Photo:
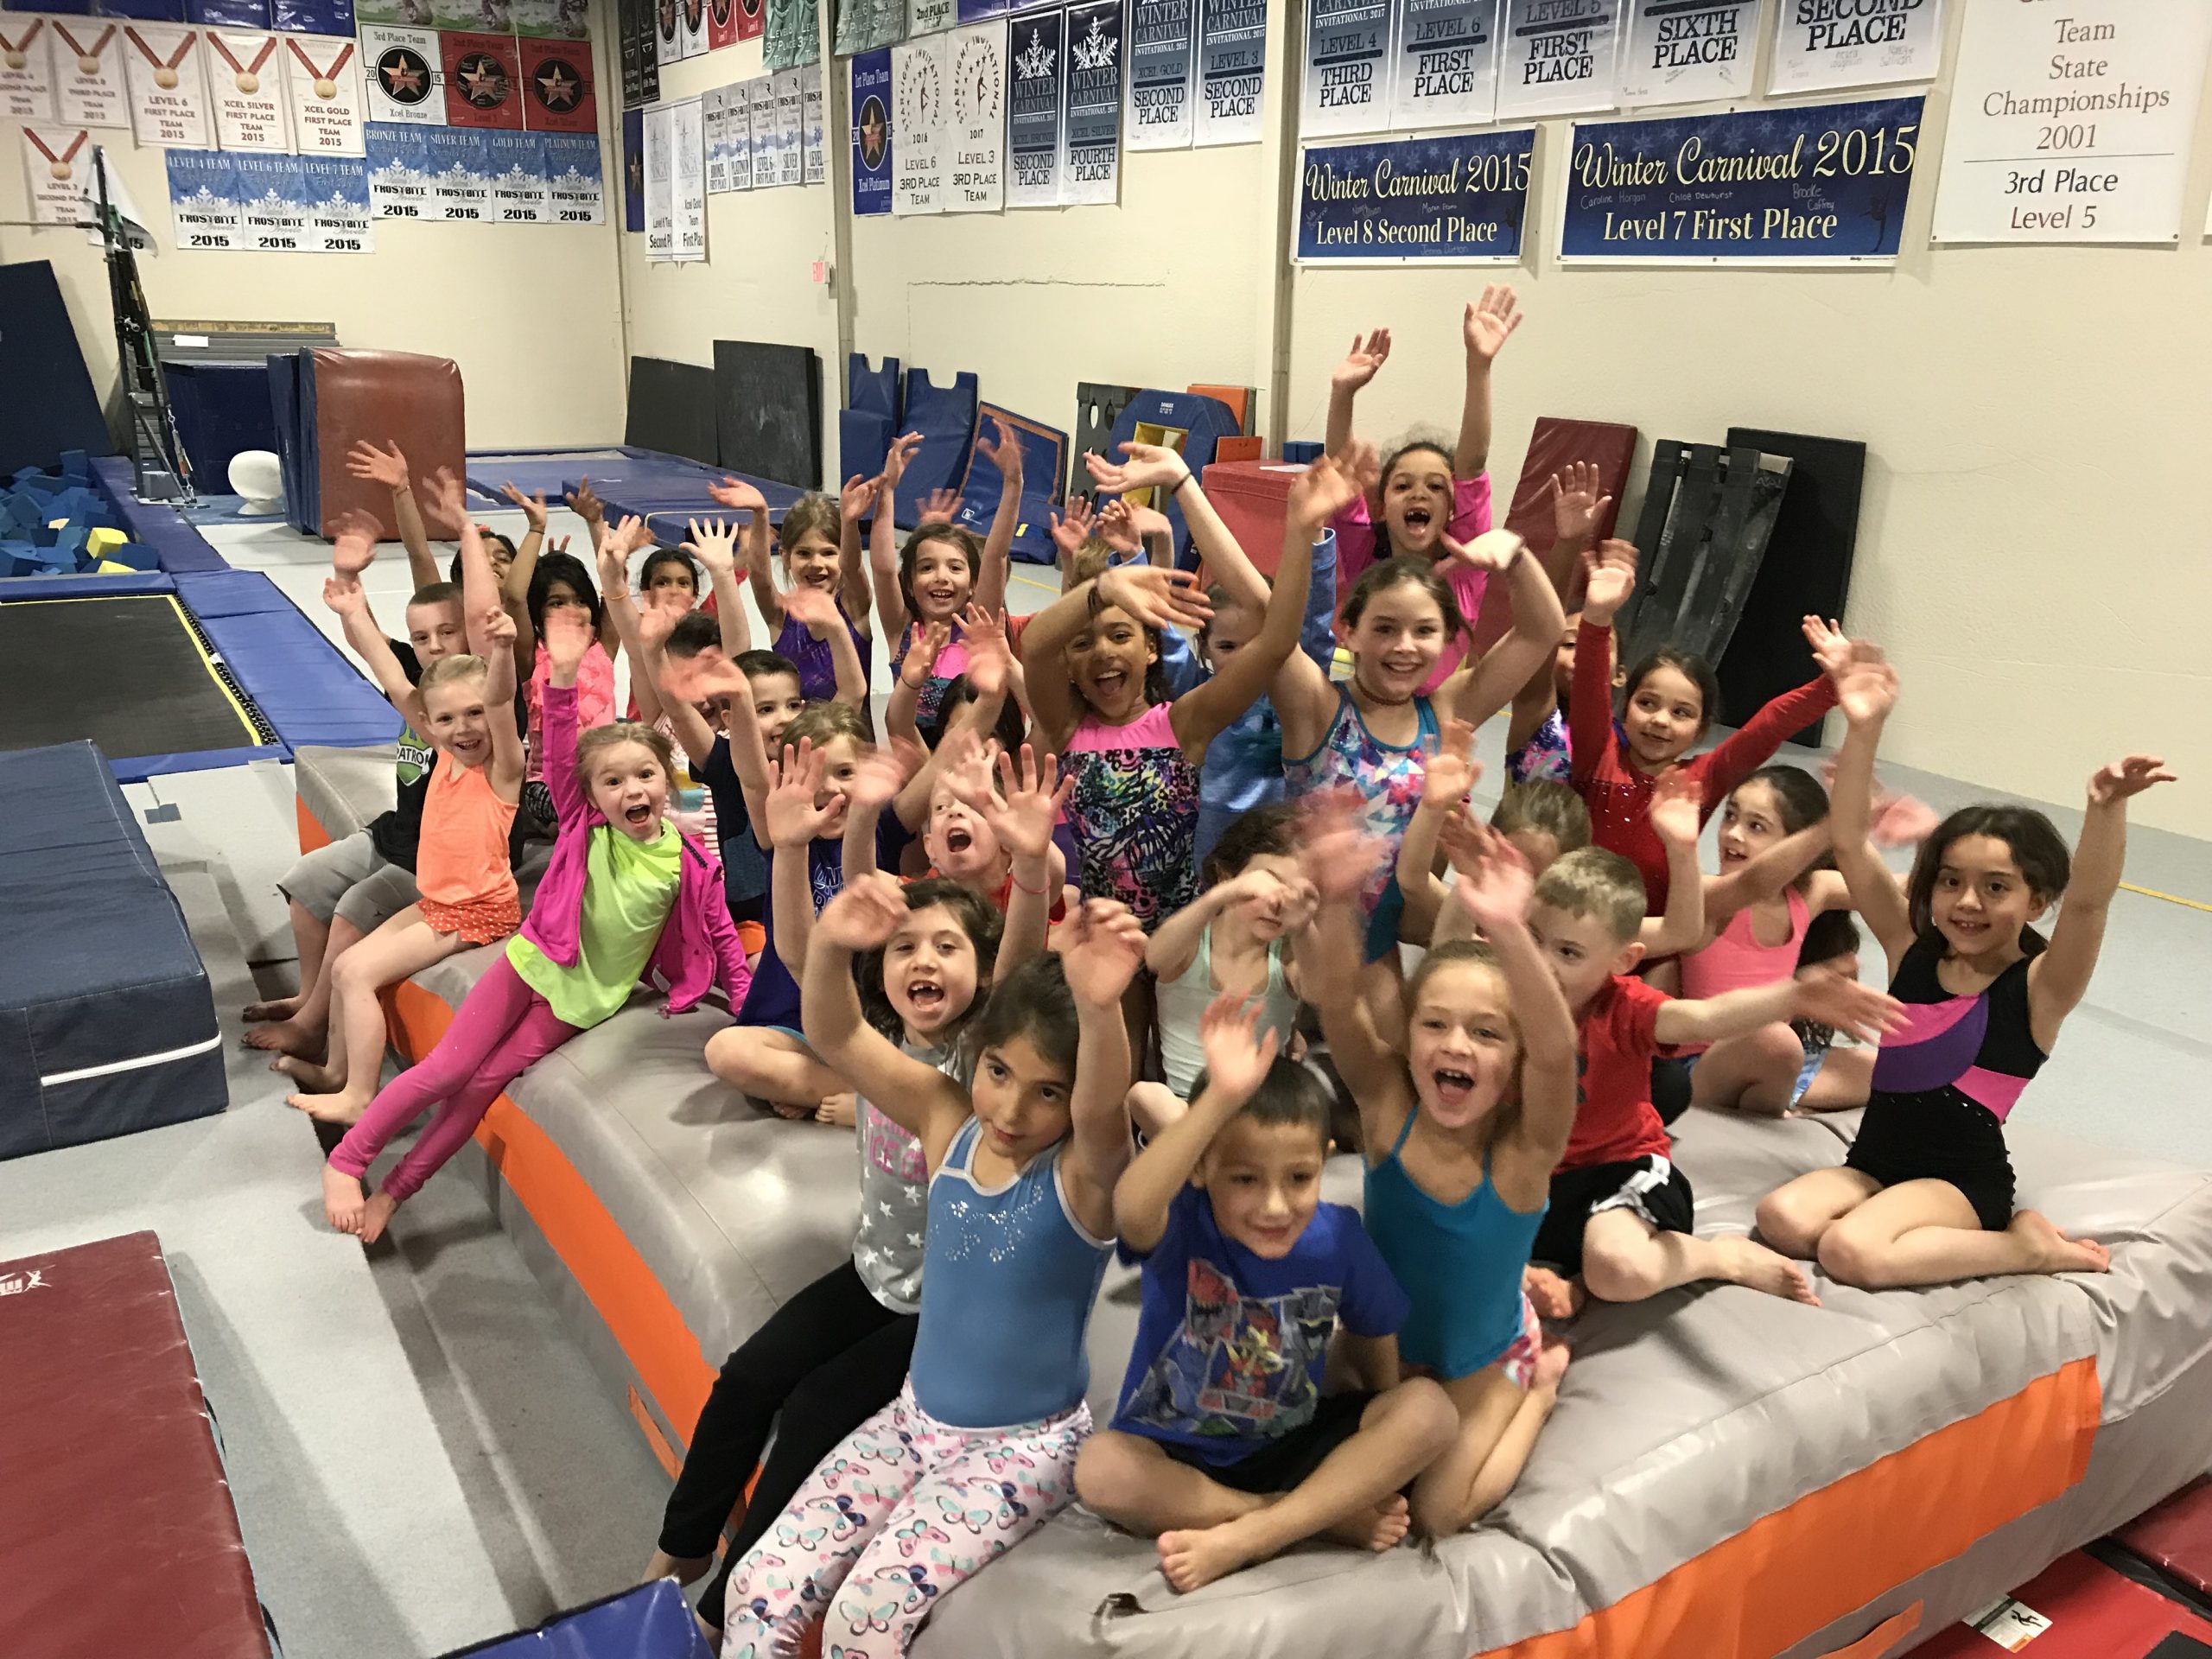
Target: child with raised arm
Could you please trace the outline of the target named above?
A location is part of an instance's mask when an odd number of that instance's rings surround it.
[[[861,667],[864,687],[870,650],[868,575],[860,557],[856,525],[837,502],[810,491],[791,505],[775,531],[786,585],[779,590],[769,560],[769,510],[756,487],[741,480],[728,478],[709,490],[714,499],[731,511],[748,514],[747,570],[751,593],[773,640],[771,649],[798,666],[802,694],[811,702],[839,698],[839,639],[850,645]],[[828,601],[828,607],[804,607],[798,615],[791,612],[790,596],[804,589]],[[846,486],[848,500],[866,484],[855,480]]]
[[[2088,988],[2124,863],[2126,801],[2173,776],[2156,756],[2129,754],[2090,777],[2083,829],[2072,856],[2046,817],[2026,807],[1982,804],[1952,813],[1923,842],[1903,894],[1868,843],[1875,750],[1897,695],[1897,677],[1874,645],[1854,641],[1838,654],[1847,732],[1831,797],[1836,855],[1863,921],[1885,950],[1893,992],[1910,1016],[1877,1056],[1868,1108],[1844,1166],[1802,1175],[1761,1200],[1757,1224],[1780,1250],[1813,1259],[1836,1281],[1871,1290],[2004,1274],[2107,1270],[2111,1253],[2091,1240],[2070,1238],[2036,1210],[2018,1209],[2003,1125]],[[2048,944],[2031,927],[2064,894]]]
[[[1483,566],[1446,563],[1447,537],[1467,543],[1492,528],[1491,487],[1486,467],[1491,430],[1491,371],[1496,357],[1522,317],[1511,287],[1491,286],[1465,309],[1462,331],[1466,367],[1465,398],[1458,438],[1452,450],[1427,440],[1409,442],[1393,453],[1361,495],[1338,512],[1333,522],[1338,538],[1339,594],[1344,599],[1370,565],[1395,557],[1432,566],[1450,584],[1459,613],[1471,630],[1479,612],[1488,572]],[[1390,331],[1382,328],[1354,340],[1351,350],[1332,375],[1325,451],[1341,461],[1351,452],[1354,399],[1386,361],[1391,348]],[[1457,670],[1467,647],[1465,636],[1449,638],[1419,690],[1432,694]]]
[[[621,1007],[645,971],[667,986],[667,1011],[682,1012],[696,1005],[715,982],[733,1001],[745,995],[751,976],[710,857],[664,821],[671,760],[667,740],[639,726],[621,723],[578,735],[575,685],[592,638],[582,616],[566,612],[549,618],[546,644],[552,671],[543,697],[549,778],[561,830],[527,921],[465,999],[435,1049],[382,1090],[333,1153],[322,1175],[326,1211],[332,1225],[371,1243],[382,1234],[396,1208],[456,1151],[507,1083],[578,1031],[599,1024]],[[364,1198],[361,1179],[394,1134],[435,1104],[437,1116],[372,1197]]]
[[[795,1656],[808,1624],[823,1618],[823,1652],[868,1659],[905,1654],[935,1601],[1049,1520],[1071,1500],[1076,1452],[1088,1430],[1086,1332],[1114,1235],[1114,1189],[1130,1158],[1130,1131],[1122,1103],[1132,1070],[1120,1005],[1141,957],[1142,931],[1122,906],[1094,900],[1077,916],[1062,951],[1033,959],[997,985],[968,1035],[974,1080],[969,1086],[899,1050],[865,1021],[851,974],[854,955],[887,944],[908,912],[898,882],[879,872],[839,895],[818,918],[806,965],[805,1033],[821,1054],[919,1143],[930,1182],[921,1305],[911,1370],[897,1398],[849,1436],[802,1487],[779,1522],[733,1570],[726,1599],[724,1652]]]
[[[1627,672],[1624,708],[1617,733],[1612,719],[1611,624],[1633,588],[1637,550],[1618,539],[1605,543],[1590,570],[1578,632],[1571,716],[1573,734],[1572,781],[1590,808],[1595,844],[1626,856],[1643,876],[1652,908],[1665,911],[1670,880],[1665,852],[1648,825],[1649,798],[1658,780],[1678,768],[1690,775],[1701,799],[1700,824],[1745,777],[1769,760],[1789,734],[1820,718],[1835,702],[1835,687],[1828,673],[1770,701],[1741,728],[1707,753],[1685,759],[1719,713],[1719,684],[1712,666],[1700,655],[1666,645],[1652,652]]]
[[[1156,1539],[1163,1575],[1183,1593],[1320,1534],[1357,1548],[1384,1551],[1402,1541],[1410,1524],[1403,1489],[1455,1440],[1459,1419],[1442,1389],[1425,1377],[1399,1382],[1395,1334],[1408,1315],[1408,1301],[1351,1207],[1319,1202],[1321,1173],[1329,1148],[1330,1093],[1316,1075],[1277,1053],[1277,1033],[1261,1030],[1261,1006],[1225,990],[1207,1007],[1200,1036],[1206,1060],[1190,1112],[1157,1134],[1122,1176],[1114,1198],[1122,1256],[1143,1262],[1141,1321],[1112,1427],[1092,1436],[1077,1460],[1076,1487],[1086,1505],[1117,1524]],[[1322,1391],[1332,1336],[1340,1324],[1364,1387],[1325,1397]]]
[[[509,844],[523,783],[522,740],[513,721],[512,622],[499,607],[497,588],[473,526],[463,524],[462,543],[471,652],[443,658],[413,687],[367,613],[359,577],[373,558],[376,524],[357,513],[340,524],[325,601],[344,620],[347,640],[411,727],[425,732],[438,752],[422,806],[416,868],[416,900],[392,915],[332,964],[328,1062],[321,1066],[287,1054],[274,1064],[303,1086],[287,1103],[321,1121],[350,1125],[367,1109],[379,1078],[388,1035],[378,993],[463,949],[505,938],[521,920]]]
[[[1702,1280],[1726,1281],[1807,1304],[1817,1301],[1801,1269],[1746,1236],[1694,1236],[1694,1196],[1687,1175],[1671,1161],[1671,1141],[1652,1101],[1652,1064],[1660,1046],[1739,1036],[1774,1021],[1810,1018],[1875,1041],[1901,1013],[1891,1000],[1855,982],[1825,974],[1730,991],[1705,1001],[1673,999],[1631,974],[1645,950],[1637,936],[1646,913],[1642,882],[1625,858],[1597,847],[1562,855],[1537,881],[1528,925],[1577,1023],[1580,1103],[1571,1137],[1551,1179],[1549,1209],[1533,1241],[1532,1258],[1557,1273],[1530,1275],[1539,1311],[1557,1318],[1580,1304],[1571,1282],[1580,1276],[1592,1296],[1616,1302],[1641,1300],[1680,1284]],[[1691,828],[1694,799],[1681,792],[1675,835]]]
[[[1357,901],[1363,863],[1376,851],[1344,803],[1331,803],[1306,851],[1307,874],[1320,893],[1320,914],[1299,943],[1304,983],[1359,1113],[1366,1162],[1365,1225],[1413,1305],[1398,1338],[1402,1361],[1435,1376],[1456,1408],[1459,1427],[1452,1445],[1415,1479],[1410,1506],[1414,1526],[1432,1536],[1460,1531],[1509,1493],[1554,1405],[1568,1357],[1563,1344],[1546,1341],[1521,1284],[1531,1243],[1544,1216],[1551,1173],[1569,1141],[1576,1105],[1576,1041],[1572,1018],[1527,926],[1533,886],[1525,864],[1507,843],[1482,831],[1480,862],[1451,890],[1490,942],[1459,941],[1431,950],[1402,988],[1405,1039],[1397,1044],[1377,1031],[1364,979],[1382,977],[1382,966],[1363,967]]]
[[[1513,699],[1506,741],[1505,772],[1510,781],[1568,780],[1571,775],[1571,739],[1566,712],[1571,704],[1581,613],[1576,608],[1567,610],[1554,659],[1534,674]],[[1550,479],[1555,539],[1542,560],[1564,606],[1569,602],[1611,498],[1599,494],[1598,469],[1587,462],[1575,462]]]
[[[1291,489],[1282,559],[1258,635],[1211,677],[1179,697],[1166,698],[1158,679],[1159,629],[1179,622],[1202,623],[1211,613],[1189,575],[1141,565],[1111,568],[1029,620],[1021,642],[1027,683],[1041,741],[1060,753],[1064,771],[1076,779],[1069,809],[1084,894],[1123,901],[1148,930],[1196,896],[1199,772],[1213,740],[1255,703],[1297,647],[1311,575],[1313,544],[1327,517],[1353,490],[1350,477],[1326,458],[1315,463]],[[1193,499],[1202,493],[1179,457],[1177,489]]]
[[[937,721],[945,688],[967,668],[967,653],[960,620],[971,603],[995,613],[1004,607],[1011,548],[1020,518],[1024,457],[1019,438],[1003,420],[995,420],[995,442],[978,435],[974,452],[991,462],[1001,474],[1001,491],[987,537],[980,540],[968,530],[942,518],[926,518],[899,543],[891,506],[896,485],[921,439],[912,432],[893,441],[880,484],[870,533],[869,550],[876,607],[884,628],[892,671],[897,675],[922,630],[936,626],[948,632],[918,690],[917,721],[925,728]]]

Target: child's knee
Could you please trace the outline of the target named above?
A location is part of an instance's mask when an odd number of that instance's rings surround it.
[[[373,992],[379,988],[372,967],[366,960],[362,951],[354,949],[338,955],[328,969],[334,988],[342,992]]]
[[[1770,1193],[1761,1199],[1755,1211],[1755,1229],[1761,1238],[1781,1253],[1803,1258],[1811,1257],[1821,1234],[1784,1189]]]
[[[1581,1276],[1588,1294],[1598,1300],[1618,1303],[1642,1300],[1654,1294],[1657,1285],[1656,1264],[1649,1259],[1649,1252],[1616,1238],[1586,1242]]]
[[[1459,1421],[1457,1409],[1441,1386],[1427,1377],[1414,1377],[1402,1382],[1386,1396],[1392,1402],[1393,1425],[1402,1425],[1405,1433],[1420,1449],[1425,1463],[1440,1455],[1451,1446],[1459,1432]]]
[[[1884,1284],[1882,1255],[1878,1241],[1868,1237],[1842,1221],[1829,1225],[1820,1236],[1816,1246],[1817,1261],[1823,1272],[1834,1281],[1855,1287],[1878,1288]]]
[[[752,1027],[733,1026],[715,1033],[706,1045],[705,1058],[709,1070],[719,1080],[741,1090],[758,1077],[759,1031]]]
[[[1110,1520],[1132,1510],[1143,1502],[1156,1459],[1147,1457],[1126,1434],[1105,1429],[1089,1436],[1078,1452],[1074,1471],[1074,1484],[1077,1497],[1089,1508]]]

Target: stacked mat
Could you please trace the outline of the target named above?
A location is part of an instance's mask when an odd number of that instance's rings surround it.
[[[220,1037],[207,979],[179,908],[101,753],[88,741],[0,753],[0,798],[10,804],[0,819],[0,914],[7,918],[8,950],[0,952],[0,1159],[80,1144],[219,1112],[228,1103]]]

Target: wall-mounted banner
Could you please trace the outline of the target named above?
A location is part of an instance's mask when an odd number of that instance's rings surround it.
[[[701,100],[695,97],[673,105],[670,131],[672,174],[671,194],[675,226],[674,261],[680,263],[702,262],[707,258],[707,194],[704,169],[703,113]]]
[[[275,0],[270,8],[271,27],[283,35],[297,33],[327,36],[352,35],[359,21],[353,0]]]
[[[740,84],[747,99],[751,162],[751,188],[762,189],[774,188],[779,181],[779,142],[772,75],[760,75]]]
[[[708,44],[710,50],[719,50],[737,44],[735,10],[733,0],[708,0],[707,13]]]
[[[623,111],[618,151],[623,205],[623,229],[626,233],[641,234],[645,232],[644,109],[634,109]]]
[[[171,149],[165,157],[175,247],[182,251],[229,251],[245,246],[235,157],[214,152]]]
[[[1504,0],[1496,118],[1502,121],[1542,115],[1611,109],[1617,105],[1622,0]]]
[[[849,60],[849,110],[850,118],[852,213],[857,217],[886,214],[891,211],[893,163],[893,136],[891,124],[891,50],[887,48],[856,54]]]
[[[1012,26],[1012,53],[1008,89],[1007,207],[1016,208],[1058,206],[1060,199],[1059,166],[1065,62],[1063,11],[1050,10],[1018,17]]]
[[[644,175],[644,211],[648,263],[666,263],[673,257],[675,232],[671,173],[673,111],[669,105],[655,105],[644,111],[643,142]]]
[[[1129,9],[1128,145],[1132,151],[1188,148],[1192,139],[1192,94],[1195,52],[1195,0],[1134,0]]]
[[[1208,147],[1260,142],[1264,92],[1267,0],[1199,0],[1199,38],[1192,144]]]
[[[1736,99],[1749,96],[1764,0],[1631,0],[1627,40],[1620,60],[1620,102],[1630,107]]]
[[[1916,159],[1923,99],[1917,97],[1798,108],[1767,107],[1740,113],[1575,125],[1568,162],[1559,252],[1561,263],[1742,264],[1795,266],[1894,264]]]
[[[598,225],[605,222],[604,189],[601,159],[598,135],[549,133],[538,136],[546,167],[548,199],[554,223]]]
[[[266,31],[242,31],[209,28],[202,33],[210,57],[207,66],[218,146],[226,151],[261,150],[289,153],[292,149],[280,37]]]
[[[552,215],[547,187],[542,133],[499,130],[485,134],[489,184],[489,219],[494,223],[535,224],[549,222]]]
[[[436,217],[431,207],[431,185],[426,130],[417,124],[372,122],[365,128],[365,144],[372,215],[377,218],[422,220]]]
[[[939,34],[892,48],[893,98],[896,140],[892,211],[898,215],[935,213],[944,209],[944,143],[949,122],[944,86],[944,38]]]
[[[451,222],[483,223],[493,218],[491,205],[491,159],[486,130],[472,128],[427,129],[424,137],[428,171],[431,182],[429,208],[424,217]]]
[[[702,105],[707,162],[708,194],[727,194],[735,188],[730,177],[731,152],[728,135],[727,105],[729,87],[711,88],[702,95]]]
[[[2212,6],[2202,0],[2071,0],[2061,8],[1969,5],[1955,70],[1932,228],[1933,238],[1943,242],[2172,243],[2180,235],[2182,197],[2212,29]]]
[[[58,111],[53,51],[55,37],[47,18],[10,14],[0,17],[0,118],[11,122],[54,123]]]
[[[1389,124],[1387,95],[1391,0],[1308,0],[1300,130],[1303,137],[1380,130]]]
[[[591,49],[588,42],[525,38],[518,41],[525,125],[531,130],[595,134],[598,127]]]
[[[797,72],[800,79],[802,121],[803,183],[820,184],[826,180],[826,156],[824,149],[826,105],[823,67],[818,61],[801,67]]]
[[[206,56],[199,32],[188,27],[139,22],[123,28],[133,133],[141,146],[163,146],[207,149],[216,147],[205,71]]]
[[[305,181],[295,156],[241,155],[234,162],[238,181],[245,249],[261,251],[301,251],[308,242],[309,212]]]
[[[1396,264],[1416,261],[1452,264],[1511,264],[1520,260],[1535,130],[1529,129],[1304,147],[1295,263],[1323,264]]]
[[[307,231],[310,251],[334,253],[373,252],[374,237],[365,164],[359,156],[302,155],[297,161],[309,212]]]
[[[86,200],[86,183],[92,176],[93,141],[89,129],[25,126],[21,128],[27,197],[34,225],[71,227],[87,223],[92,217]],[[192,245],[180,239],[179,246]],[[183,236],[181,222],[177,235]]]
[[[1410,130],[1489,123],[1495,111],[1498,0],[1395,0],[1392,40],[1389,124],[1394,129]]]
[[[982,21],[987,18],[1001,16],[1012,9],[1012,0],[957,0],[957,9],[958,20],[963,24]]]
[[[357,156],[363,155],[363,88],[357,42],[353,38],[286,36],[284,40],[285,72],[292,135],[302,156]]]
[[[512,24],[518,36],[588,40],[590,33],[587,4],[582,0],[512,0],[509,9]]]
[[[56,92],[61,124],[75,128],[118,128],[130,126],[121,26],[115,22],[54,17],[48,20],[55,38],[53,46],[56,72]]]
[[[804,181],[803,135],[804,131],[803,96],[797,67],[777,70],[771,78],[775,113],[777,173],[775,182],[780,186],[798,186]]]
[[[680,53],[683,58],[703,56],[711,48],[709,24],[704,0],[681,0]]]
[[[1783,0],[1768,85],[1770,92],[1785,93],[1934,79],[1939,72],[1942,41],[1942,0]]]
[[[957,0],[908,0],[906,34],[910,40],[951,28],[957,20]]]
[[[1118,200],[1118,167],[1122,140],[1122,54],[1125,16],[1121,0],[1094,0],[1067,8],[1065,29],[1069,58],[1061,168],[1063,201],[1071,205],[1111,203]]]
[[[371,122],[441,126],[446,123],[444,100],[437,81],[442,49],[435,30],[372,25],[360,30],[361,57],[368,86],[368,112]]]
[[[486,33],[442,32],[437,38],[442,48],[447,124],[460,127],[519,129],[524,125],[522,94],[518,86],[517,41],[513,35]]]
[[[950,91],[949,167],[943,208],[948,213],[997,212],[1003,207],[1007,25],[1001,19],[957,30],[949,37]]]

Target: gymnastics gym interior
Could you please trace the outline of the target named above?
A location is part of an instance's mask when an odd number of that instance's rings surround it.
[[[699,1659],[709,1650],[683,1586],[639,1579],[722,1358],[853,1248],[853,1130],[771,1115],[714,1078],[701,1055],[733,1013],[717,996],[671,1018],[652,990],[525,1071],[372,1245],[326,1224],[319,1173],[340,1131],[291,1109],[242,1011],[300,988],[284,872],[393,808],[397,716],[322,599],[340,523],[366,512],[385,538],[361,584],[389,632],[412,592],[389,489],[347,468],[355,444],[398,445],[424,502],[450,474],[470,521],[516,540],[542,497],[550,546],[587,547],[581,489],[672,548],[741,480],[769,512],[880,471],[900,434],[921,442],[884,511],[904,534],[942,490],[980,536],[999,508],[998,434],[1023,454],[1007,609],[1033,613],[1061,594],[1052,527],[1125,442],[1179,449],[1239,542],[1273,570],[1293,485],[1322,452],[1338,362],[1388,328],[1357,432],[1384,452],[1461,421],[1474,309],[1508,287],[1522,320],[1487,372],[1495,522],[1550,548],[1554,474],[1592,467],[1605,533],[1638,548],[1641,633],[1701,644],[1730,720],[1820,673],[1797,623],[1812,613],[1883,645],[1904,688],[1880,779],[1942,814],[1986,799],[2038,807],[2071,844],[2091,773],[2125,753],[2158,754],[2178,780],[2138,798],[2095,978],[2005,1135],[2024,1205],[2111,1250],[2110,1269],[1866,1292],[1813,1274],[1819,1307],[1710,1283],[1574,1315],[1557,1406],[1511,1493],[1468,1531],[1374,1553],[1313,1542],[1180,1594],[1142,1539],[1074,1504],[935,1605],[911,1648],[922,1659],[2177,1659],[2212,1653],[2212,582],[2198,470],[2212,448],[2212,131],[2204,0],[1364,0],[588,3],[313,0],[9,0],[0,84],[26,164],[0,168],[0,1646],[6,1659]],[[1859,1109],[1774,1116],[1692,1105],[1671,1127],[1703,1236],[1750,1234],[1762,1196],[1851,1152]],[[388,1078],[435,1046],[498,947],[466,950],[385,992]],[[1090,1408],[1110,1421],[1138,1322],[1137,1269],[1113,1263],[1089,1325]],[[1818,773],[1845,734],[1831,713],[1777,756]],[[1504,718],[1476,734],[1481,813],[1503,782]],[[1359,1156],[1336,1153],[1325,1196],[1359,1203]],[[1485,648],[1513,621],[1494,582],[1472,632]],[[876,720],[893,678],[879,626],[869,672]],[[426,512],[441,568],[461,524]],[[1201,562],[1170,499],[1171,556]]]

